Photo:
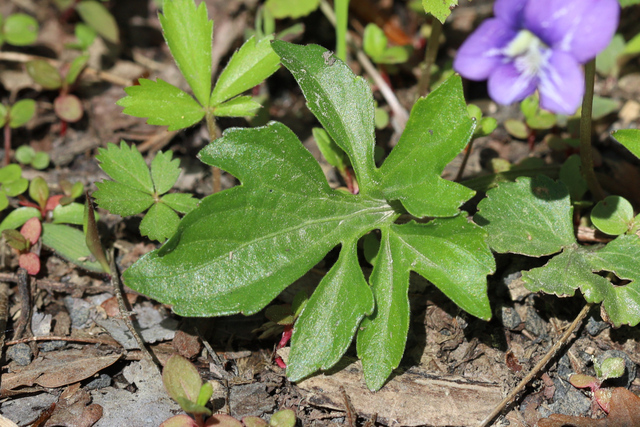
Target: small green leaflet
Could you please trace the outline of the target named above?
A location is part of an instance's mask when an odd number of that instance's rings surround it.
[[[519,253],[537,257],[545,255],[556,254],[545,266],[523,272],[524,285],[533,292],[541,291],[560,296],[572,296],[578,288],[588,302],[601,303],[615,327],[624,324],[634,326],[640,323],[640,273],[637,267],[637,261],[640,257],[640,238],[634,234],[623,234],[605,246],[580,246],[573,235],[572,210],[568,191],[562,182],[557,183],[544,175],[535,178],[521,177],[514,183],[506,182],[489,191],[486,198],[478,205],[479,213],[474,217],[477,223],[482,224],[489,234],[488,243],[497,252]],[[597,273],[614,273],[620,280],[630,281],[621,287],[610,282],[610,274],[600,275]]]
[[[425,12],[431,14],[435,17],[442,23],[443,23],[451,13],[451,9],[458,5],[458,0],[422,0],[422,2]]]
[[[347,194],[330,188],[317,162],[288,127],[276,122],[254,129],[228,129],[221,138],[205,147],[198,156],[204,163],[221,168],[239,179],[242,185],[207,197],[180,222],[177,233],[161,248],[146,255],[123,274],[127,285],[161,302],[173,305],[173,311],[185,316],[213,316],[257,312],[340,244],[340,255],[309,300],[295,324],[287,373],[293,381],[329,368],[340,359],[357,334],[358,353],[362,360],[369,389],[379,389],[401,360],[406,340],[409,314],[407,295],[409,272],[414,270],[428,279],[467,312],[484,319],[491,317],[485,279],[496,267],[485,239],[485,231],[467,220],[459,206],[475,193],[462,186],[440,179],[443,168],[467,144],[475,126],[467,113],[460,80],[456,75],[415,105],[405,133],[391,156],[379,170],[373,162],[374,137],[373,98],[368,84],[325,49],[314,45],[304,47],[277,41],[271,44],[300,85],[310,108],[336,144],[348,154],[360,184],[360,195]],[[356,246],[359,239],[378,228],[384,237],[373,274],[366,283],[357,257]],[[396,219],[407,211],[440,218],[428,223],[395,224]],[[439,203],[424,202],[423,198],[439,199]]]
[[[126,216],[136,215],[150,209],[140,224],[141,234],[153,240],[163,241],[175,233],[179,220],[178,213],[186,213],[194,209],[198,202],[192,195],[179,193],[165,194],[173,187],[180,173],[179,159],[172,159],[172,152],[158,152],[152,162],[150,171],[134,144],[130,147],[122,140],[120,147],[110,143],[106,149],[101,148],[97,157],[101,167],[113,180],[96,183],[98,190],[93,195],[99,206],[117,215]]]
[[[124,88],[127,95],[116,103],[124,108],[124,114],[147,118],[149,124],[169,126],[169,130],[178,130],[194,125],[207,116],[226,116],[238,117],[254,115],[261,105],[249,96],[237,96],[259,84],[279,68],[279,58],[270,47],[271,36],[259,40],[254,37],[248,39],[232,57],[226,67],[221,73],[212,91],[212,72],[211,65],[213,26],[213,21],[208,20],[207,10],[204,1],[197,8],[193,0],[167,0],[164,4],[163,14],[159,16],[166,42],[182,74],[193,92],[195,98],[177,87],[159,78],[155,81],[144,79],[139,80],[140,85]]]

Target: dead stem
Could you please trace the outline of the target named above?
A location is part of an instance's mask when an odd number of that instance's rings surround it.
[[[540,374],[547,364],[569,340],[574,331],[577,329],[589,312],[593,304],[588,302],[583,308],[564,334],[535,366],[530,372],[494,409],[482,422],[478,427],[487,427],[508,405],[512,403],[527,385],[531,381]]]
[[[145,343],[131,321],[130,316],[136,314],[127,309],[121,288],[121,283],[118,269],[115,261],[115,257],[113,251],[111,251],[110,260],[111,281],[118,303],[120,315],[139,347],[142,353],[146,359],[154,364],[154,366],[159,366],[156,360],[146,347]]]

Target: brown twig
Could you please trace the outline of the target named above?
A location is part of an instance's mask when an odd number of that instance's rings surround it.
[[[21,304],[21,308],[20,315],[15,327],[14,339],[19,339],[26,331],[30,331],[31,307],[31,295],[29,277],[26,270],[22,268],[19,268],[17,274],[18,291],[20,296]]]
[[[508,405],[512,403],[527,385],[531,381],[540,374],[547,364],[569,340],[574,331],[577,329],[589,312],[593,304],[589,303],[585,305],[564,334],[535,366],[529,373],[494,409],[482,422],[478,427],[487,427]]]
[[[36,337],[32,337],[13,340],[6,342],[6,346],[10,346],[22,343],[38,342],[43,341],[58,341],[75,342],[96,344],[100,344],[113,346],[115,344],[121,346],[118,342],[112,339],[108,341],[103,340],[95,338],[76,338],[72,337],[52,336],[40,336]]]
[[[62,65],[62,62],[51,58],[44,57],[16,52],[0,52],[0,61],[4,61],[24,63],[34,60],[43,60],[48,62],[55,67],[58,68]],[[83,74],[95,76],[104,81],[124,87],[133,85],[133,81],[121,77],[114,74],[94,69],[90,67],[86,67]]]
[[[118,304],[121,317],[127,327],[134,338],[145,358],[157,366],[156,361],[152,354],[148,350],[142,338],[134,326],[130,318],[131,315],[136,315],[128,309],[122,294],[120,277],[113,252],[110,254],[110,262],[111,280]]]
[[[343,386],[339,387],[343,397],[343,401],[346,409],[346,425],[349,427],[356,427],[357,415],[348,395],[346,391]]]

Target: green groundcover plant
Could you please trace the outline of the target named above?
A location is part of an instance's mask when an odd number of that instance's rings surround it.
[[[269,59],[272,52],[297,80],[311,111],[320,122],[326,150],[337,155],[332,162],[346,177],[352,168],[355,178],[347,192],[330,188],[318,164],[289,128],[275,121],[258,128],[231,128],[199,152],[200,161],[229,172],[242,184],[207,197],[185,215],[163,246],[145,256],[123,273],[126,285],[172,307],[180,315],[201,317],[256,313],[337,247],[340,254],[294,321],[287,375],[295,381],[334,366],[355,340],[367,385],[372,391],[382,387],[403,356],[409,325],[408,279],[412,271],[424,276],[463,310],[484,320],[491,317],[486,278],[496,270],[491,250],[549,258],[547,265],[522,273],[527,288],[566,297],[580,290],[588,302],[601,303],[612,325],[640,323],[639,277],[636,259],[640,259],[639,218],[625,199],[599,197],[592,167],[585,159],[590,150],[589,137],[581,148],[581,158],[570,157],[560,171],[560,182],[544,176],[519,177],[517,168],[509,171],[512,182],[504,182],[488,192],[472,222],[460,207],[476,194],[471,188],[440,178],[444,167],[475,137],[490,132],[496,125],[464,102],[460,76],[452,76],[427,96],[416,101],[399,143],[378,168],[374,158],[374,99],[366,81],[354,75],[344,62],[319,45],[299,46],[280,41],[249,41],[236,53],[212,90],[209,63],[211,28],[203,6],[196,8],[189,0],[167,2],[162,22],[168,44],[196,99],[158,79],[127,90],[128,96],[119,102],[127,112],[176,129],[192,125],[206,117],[209,130],[219,108],[240,103],[242,116],[256,103],[241,93],[270,75],[277,66],[277,60],[253,61],[244,49],[256,49]],[[577,89],[563,100],[550,95],[545,74],[525,74],[532,82],[519,92],[500,78],[500,64],[507,66],[549,49],[553,55],[565,55],[561,42],[548,48],[537,43],[536,34],[546,38],[548,27],[532,34],[547,17],[546,8],[532,0],[516,3],[500,0],[496,4],[496,17],[485,28],[497,33],[495,42],[517,43],[524,33],[527,49],[510,51],[507,59],[483,57],[485,73],[473,78],[496,80],[498,93],[507,94],[504,103],[526,99],[538,86],[540,103],[534,97],[523,104],[537,121],[556,117],[541,110],[541,105],[557,113],[573,114],[583,93],[576,83],[562,89]],[[576,239],[573,224],[574,207],[584,207],[587,187],[598,202],[591,212],[591,224],[614,237],[607,245],[581,245]],[[476,35],[457,64],[467,71],[486,50],[476,48],[488,39]],[[580,45],[571,46],[576,71],[607,44],[600,39],[597,46],[580,53]],[[639,133],[621,131],[614,136],[637,156]],[[359,261],[358,246],[362,238],[373,269],[366,278]],[[609,17],[603,37],[612,35],[617,23],[617,11],[608,3]],[[446,2],[446,11],[430,10],[435,2],[424,1],[425,8],[441,20],[456,1]],[[524,28],[516,17],[524,3],[532,11]],[[572,34],[577,27],[562,21],[558,33]],[[147,185],[145,206],[153,202],[153,189]],[[580,8],[581,19],[589,20],[590,8]],[[175,6],[190,4],[181,15]]]
[[[199,159],[235,175],[243,185],[207,197],[179,223],[177,232],[164,246],[141,259],[123,274],[127,285],[165,303],[171,303],[175,312],[187,316],[215,316],[259,311],[289,285],[325,257],[330,250],[340,244],[340,256],[312,296],[295,324],[287,374],[294,381],[337,364],[357,333],[357,346],[369,388],[379,389],[402,358],[409,325],[408,283],[410,270],[425,276],[463,309],[485,320],[492,316],[486,291],[486,276],[495,270],[494,260],[485,241],[485,231],[468,220],[458,207],[475,194],[472,190],[439,177],[445,165],[465,147],[474,132],[475,122],[468,116],[459,77],[452,78],[415,105],[401,141],[379,169],[374,165],[374,102],[369,85],[326,49],[313,45],[304,47],[277,41],[271,45],[300,84],[310,108],[336,144],[349,155],[361,191],[355,195],[331,189],[316,161],[287,127],[275,121],[256,129],[230,129],[200,152]],[[376,229],[380,234],[380,248],[368,283],[358,262],[357,240]],[[405,215],[437,218],[425,224],[412,221],[397,225],[398,217]]]

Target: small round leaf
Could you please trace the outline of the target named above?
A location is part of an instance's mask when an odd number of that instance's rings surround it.
[[[72,123],[79,121],[83,115],[83,107],[79,98],[71,94],[58,96],[54,101],[54,110],[57,116],[63,120]]]
[[[172,355],[169,359],[164,367],[162,377],[164,386],[171,397],[180,404],[180,400],[186,400],[190,402],[195,403],[198,397],[202,385],[202,381],[198,372],[194,365],[185,358],[178,355]]]
[[[519,139],[527,139],[529,132],[524,122],[514,119],[509,119],[505,121],[504,125],[508,133],[512,136]]]
[[[38,34],[39,26],[37,21],[32,17],[28,15],[20,13],[16,13],[7,17],[3,27],[4,35],[8,43],[17,46],[23,46],[32,44],[36,41]]]
[[[106,40],[112,43],[119,44],[119,30],[114,17],[101,3],[91,0],[77,2],[76,10],[83,20],[92,28]]]
[[[22,145],[17,149],[15,153],[15,157],[18,162],[22,164],[30,164],[34,159],[36,154],[33,148],[27,145]]]
[[[41,266],[40,259],[36,254],[31,252],[26,252],[28,253],[21,254],[19,258],[19,263],[20,267],[25,269],[29,275],[35,275],[39,273]]]
[[[285,409],[277,412],[271,417],[269,425],[273,427],[294,427],[296,423],[296,419],[295,412],[290,409]]]
[[[55,67],[45,60],[35,60],[31,61],[28,61],[25,65],[27,72],[37,84],[39,84],[45,89],[52,90],[59,89],[62,85],[62,79],[58,71]]]
[[[10,119],[9,123],[11,128],[16,128],[21,126],[27,123],[33,117],[35,113],[36,105],[35,101],[31,99],[22,99],[24,100],[17,101],[11,108],[9,113]]]
[[[50,157],[48,153],[44,152],[37,152],[34,157],[31,163],[32,167],[38,170],[42,170],[47,168],[49,166],[50,162]]]
[[[619,196],[609,196],[597,203],[591,213],[591,221],[599,230],[607,234],[614,235],[619,235],[625,233],[628,229],[634,218],[633,206],[625,199]]]

